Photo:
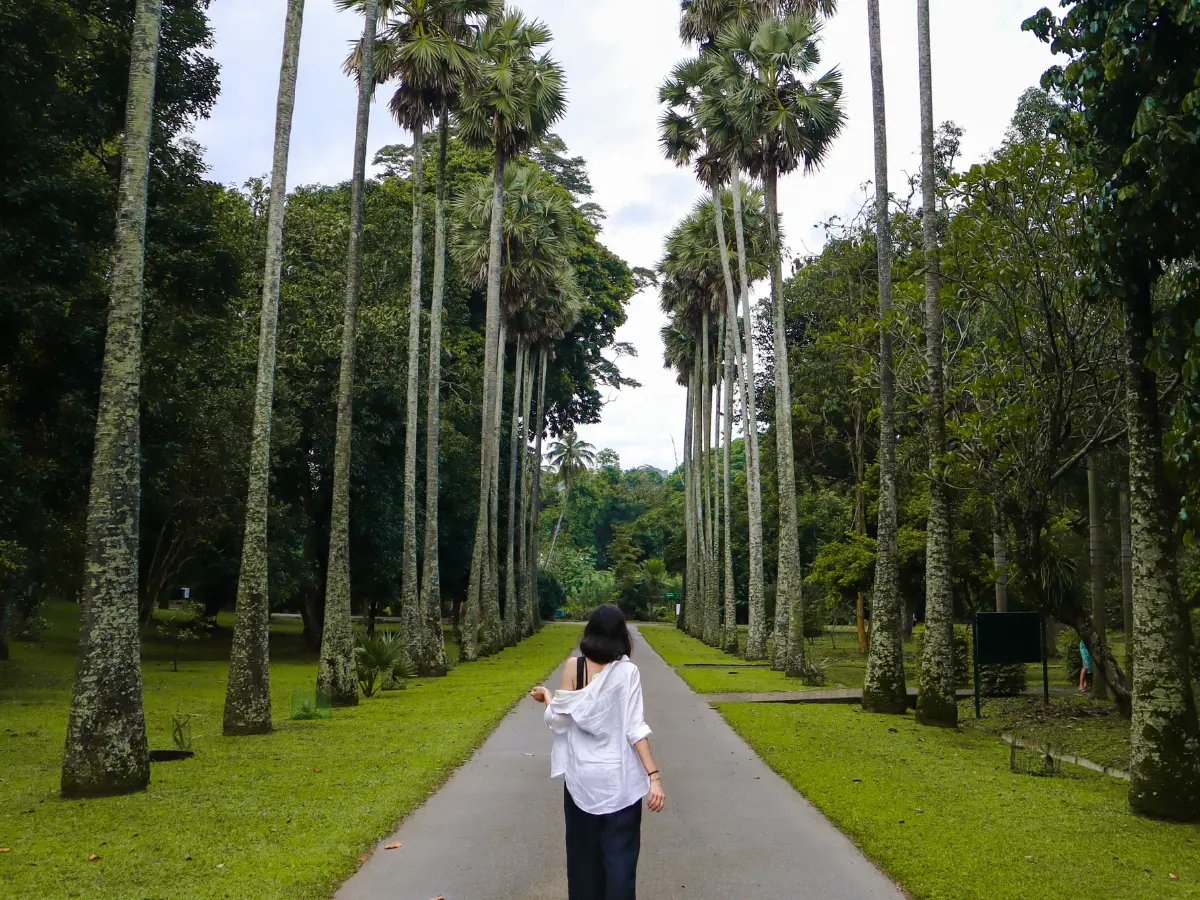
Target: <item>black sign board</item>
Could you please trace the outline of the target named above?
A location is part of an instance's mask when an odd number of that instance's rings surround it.
[[[981,665],[1023,664],[1041,662],[1043,669],[1044,702],[1049,702],[1047,649],[1045,642],[1045,629],[1042,615],[1034,612],[980,612],[975,614],[973,625],[973,654],[974,660],[976,717],[980,718],[979,670]]]

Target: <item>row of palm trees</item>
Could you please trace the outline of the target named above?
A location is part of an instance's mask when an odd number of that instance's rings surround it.
[[[765,274],[771,285],[779,516],[780,528],[772,665],[798,676],[805,673],[802,582],[798,556],[798,532],[785,309],[782,296],[782,243],[778,207],[778,179],[802,167],[808,172],[820,166],[843,126],[841,75],[836,68],[812,77],[820,62],[818,13],[833,13],[833,2],[726,2],[687,0],[682,4],[681,36],[699,46],[699,55],[678,65],[659,93],[667,109],[661,120],[660,142],[666,155],[680,165],[691,165],[711,196],[670,236],[661,269],[669,330],[694,336],[695,350],[688,358],[668,350],[668,363],[689,387],[686,432],[688,607],[704,612],[685,615],[684,626],[712,644],[737,649],[728,514],[724,525],[725,628],[718,628],[718,528],[721,500],[728,511],[731,501],[729,463],[735,386],[746,433],[746,480],[749,517],[749,629],[745,653],[748,659],[767,658],[767,631],[761,523],[761,462],[758,444],[750,289]],[[724,393],[722,470],[714,477],[710,446],[712,411]],[[718,354],[710,353],[710,328],[716,323]],[[761,183],[761,189],[747,190],[746,176]],[[732,247],[726,233],[725,219],[733,221]],[[722,498],[712,488],[713,481],[724,483]],[[684,248],[692,239],[700,244],[689,253]],[[722,353],[722,365],[711,364]]]
[[[821,166],[844,125],[841,76],[836,67],[819,75],[822,18],[836,13],[835,0],[682,0],[681,36],[699,47],[698,55],[677,65],[659,92],[666,109],[661,121],[660,143],[668,159],[692,167],[710,195],[668,238],[662,264],[667,363],[688,387],[685,433],[687,563],[685,628],[709,643],[738,651],[728,513],[720,536],[721,506],[730,510],[730,451],[735,388],[746,435],[746,482],[749,517],[749,631],[744,653],[749,660],[767,657],[761,521],[761,467],[758,446],[750,285],[765,274],[769,279],[775,398],[775,435],[779,509],[779,546],[772,665],[796,677],[808,674],[803,638],[804,602],[800,570],[786,314],[782,294],[782,236],[778,206],[778,179],[799,169],[809,173]],[[926,352],[929,401],[926,418],[930,491],[926,627],[918,715],[928,723],[953,725],[957,718],[953,679],[949,506],[942,466],[945,438],[941,319],[928,0],[918,0],[926,289]],[[863,701],[868,710],[902,712],[908,705],[901,651],[892,341],[888,326],[891,304],[891,253],[885,112],[878,0],[869,0],[868,13],[875,123],[881,362],[880,505],[872,635]],[[721,466],[713,460],[713,418],[724,422]],[[724,581],[725,626],[719,627],[718,585]],[[747,190],[745,174],[761,183],[761,189]],[[732,219],[734,239],[730,242],[724,222]],[[717,557],[724,546],[723,574]]]
[[[372,99],[379,86],[395,84],[389,111],[414,137],[412,261],[404,454],[401,612],[410,653],[421,674],[446,673],[438,549],[438,446],[442,317],[448,257],[487,294],[482,410],[480,504],[468,599],[463,610],[461,659],[469,661],[513,643],[537,628],[538,507],[542,449],[551,348],[577,321],[582,301],[572,267],[576,220],[569,194],[544,171],[517,158],[544,138],[565,109],[563,70],[543,49],[552,38],[548,28],[495,0],[338,0],[339,7],[363,14],[363,34],[344,65],[358,87],[326,601],[317,685],[339,707],[358,703],[350,603],[350,483],[355,365],[368,136]],[[81,649],[63,767],[62,792],[77,796],[115,794],[143,788],[149,780],[137,616],[139,472],[138,426],[141,316],[149,142],[162,14],[162,0],[137,0],[110,313],[88,518],[87,580],[82,603]],[[227,736],[270,732],[268,516],[271,429],[288,163],[305,2],[288,0],[277,106],[243,550],[223,726]],[[433,276],[428,316],[424,553],[418,556],[417,470],[420,447],[419,399],[423,306],[425,135],[436,126]],[[503,595],[499,583],[500,464],[506,345],[516,343]],[[447,193],[447,149],[452,121],[465,144],[494,153],[493,178],[478,178],[450,203]]]

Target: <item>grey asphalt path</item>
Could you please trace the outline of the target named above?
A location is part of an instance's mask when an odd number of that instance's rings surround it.
[[[894,885],[792,787],[772,772],[712,709],[635,633],[635,660],[641,668],[647,720],[654,731],[651,741],[668,796],[667,810],[660,815],[645,812],[638,894],[645,900],[746,900],[864,900],[901,897]],[[507,717],[480,750],[424,806],[412,814],[337,893],[336,900],[558,900],[566,900],[561,784],[549,779],[550,734],[541,721],[541,706],[525,700]],[[402,848],[387,852],[382,846],[398,841]]]

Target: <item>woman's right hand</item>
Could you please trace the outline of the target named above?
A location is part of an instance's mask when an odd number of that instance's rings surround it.
[[[661,777],[656,776],[652,776],[650,780],[651,781],[650,792],[648,798],[648,806],[650,810],[656,813],[662,812],[665,806],[666,797],[662,786]]]
[[[543,686],[538,686],[531,689],[529,696],[537,702],[548,704],[551,702],[553,696],[549,689]]]

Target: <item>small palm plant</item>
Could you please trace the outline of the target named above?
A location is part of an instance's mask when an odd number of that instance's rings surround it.
[[[416,677],[417,671],[410,653],[408,643],[400,632],[378,631],[372,634],[360,631],[355,633],[355,655],[356,671],[360,688],[364,696],[373,697],[382,689],[399,679]]]

